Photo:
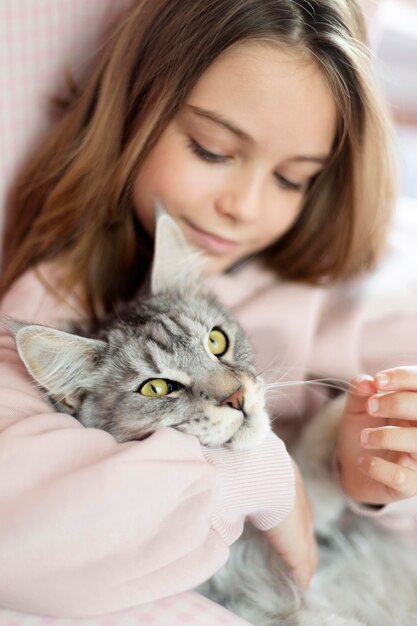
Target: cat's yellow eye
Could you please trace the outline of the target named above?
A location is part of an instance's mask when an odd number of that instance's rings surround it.
[[[153,379],[146,382],[139,390],[140,394],[147,397],[162,397],[168,395],[172,391],[168,383],[165,379]]]
[[[218,327],[214,327],[209,333],[208,342],[209,349],[212,354],[219,357],[225,354],[229,346],[228,336]]]

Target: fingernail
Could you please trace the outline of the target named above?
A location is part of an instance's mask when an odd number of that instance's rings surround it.
[[[377,374],[376,379],[377,377],[378,385],[381,387],[385,387],[389,386],[390,382],[390,378],[388,374],[384,372]]]
[[[369,401],[369,408],[372,413],[377,413],[379,409],[379,400],[376,398],[371,398]]]
[[[364,445],[368,444],[370,439],[370,430],[363,430],[361,434],[361,443]]]

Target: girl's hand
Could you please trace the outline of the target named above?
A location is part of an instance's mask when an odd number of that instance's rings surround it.
[[[296,481],[296,494],[294,507],[286,519],[277,526],[264,532],[273,547],[287,565],[294,580],[299,586],[307,588],[318,563],[318,554],[316,541],[314,536],[312,508],[304,486],[302,478],[297,466],[293,461]]]
[[[346,409],[339,429],[337,456],[340,466],[342,484],[347,494],[360,501],[372,504],[384,504],[417,495],[417,367],[409,366],[395,368],[378,373],[374,378],[362,377],[353,381],[355,389],[348,394]]]

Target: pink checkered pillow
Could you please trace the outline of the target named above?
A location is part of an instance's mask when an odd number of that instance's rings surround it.
[[[65,84],[65,73],[68,69],[77,77],[88,69],[106,26],[131,0],[44,0],[38,2],[31,0],[0,0],[0,225],[4,209],[7,190],[19,166],[26,155],[42,137],[49,123],[48,103],[51,96],[60,92]]]

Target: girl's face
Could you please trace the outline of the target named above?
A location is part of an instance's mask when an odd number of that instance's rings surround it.
[[[243,258],[265,249],[288,230],[299,214],[308,181],[319,172],[330,153],[337,126],[337,109],[330,90],[320,70],[307,56],[295,51],[257,42],[250,42],[233,47],[221,55],[201,77],[182,108],[166,129],[143,165],[135,182],[133,196],[138,218],[151,236],[154,231],[154,202],[157,197],[177,221],[187,238],[209,256],[209,272],[221,272]]]

